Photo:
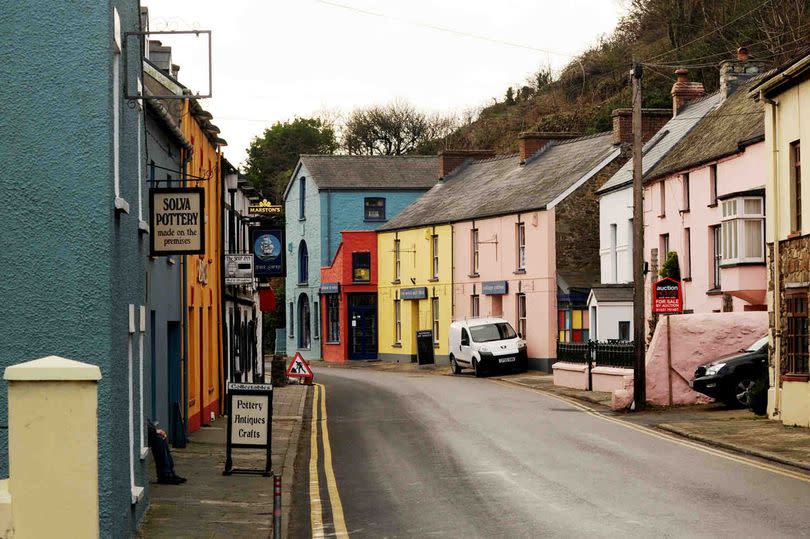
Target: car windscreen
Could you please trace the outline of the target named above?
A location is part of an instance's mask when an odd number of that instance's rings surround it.
[[[516,337],[516,333],[508,322],[502,322],[500,323],[496,323],[474,326],[470,326],[470,334],[474,342],[488,342],[506,339],[512,339]]]
[[[760,350],[768,344],[768,335],[759,339],[744,350],[750,352],[755,352]]]

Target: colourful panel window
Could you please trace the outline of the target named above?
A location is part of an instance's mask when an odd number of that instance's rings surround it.
[[[565,327],[565,311],[560,310],[562,311],[558,311],[558,329],[563,330]]]
[[[572,335],[572,341],[575,342],[582,342],[582,336],[583,338],[582,331],[580,330],[573,330]]]
[[[582,331],[582,336],[583,342],[587,342],[589,339],[589,330],[585,329],[583,330]]]
[[[589,312],[588,310],[584,310],[582,311],[583,315],[583,329],[585,329],[589,328]]]
[[[571,325],[572,320],[571,311],[566,311],[565,314],[565,329],[570,331],[572,323]]]
[[[573,329],[579,330],[583,328],[582,321],[582,311],[578,310],[574,310],[576,311],[572,311],[572,325]]]
[[[565,342],[565,331],[559,331],[559,341],[561,342]]]

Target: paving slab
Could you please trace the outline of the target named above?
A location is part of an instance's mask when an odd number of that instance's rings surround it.
[[[152,539],[216,537],[239,538],[271,537],[272,532],[273,480],[262,476],[244,475],[223,476],[228,418],[222,417],[190,435],[186,448],[172,450],[176,473],[187,478],[187,483],[175,486],[156,484],[155,467],[151,466],[150,506],[139,531],[139,537]],[[304,406],[309,386],[292,385],[274,388],[274,411],[272,439],[272,462],[274,473],[282,475],[283,525],[289,523],[289,510],[293,480],[294,462],[299,440]],[[238,468],[263,468],[265,451],[240,449],[233,452],[234,466]]]

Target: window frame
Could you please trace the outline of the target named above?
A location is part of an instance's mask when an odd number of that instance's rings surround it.
[[[722,238],[721,261],[721,266],[726,266],[738,264],[765,264],[765,204],[764,197],[752,195],[741,195],[720,201],[721,211],[721,234]],[[760,256],[749,257],[744,255],[753,240],[748,237],[746,224],[751,222],[758,223],[760,241],[758,247]],[[759,205],[760,213],[746,213],[746,205],[747,201],[756,201]],[[727,209],[733,207],[735,211],[727,213]]]
[[[692,261],[691,238],[691,227],[684,227],[684,244],[683,246],[684,256],[682,278],[691,280],[692,276]]]
[[[386,197],[364,197],[364,222],[383,222],[387,221],[386,214]],[[369,217],[369,210],[378,210],[381,208],[381,216],[375,217]],[[369,207],[371,202],[382,202],[381,207]]]
[[[526,340],[527,322],[527,313],[526,294],[522,292],[516,294],[516,316],[518,333],[522,339]]]
[[[432,279],[437,280],[439,279],[439,236],[436,234],[431,234],[431,250],[432,272]]]
[[[402,328],[401,305],[402,300],[398,299],[394,299],[394,335],[395,339],[394,344],[401,345],[402,339]]]
[[[618,283],[618,223],[610,223],[610,249],[611,271],[611,283]]]
[[[659,218],[663,218],[666,217],[666,181],[662,179],[659,183]]]
[[[722,252],[722,233],[720,225],[713,225],[709,227],[711,236],[711,243],[712,251],[710,256],[712,273],[711,290],[721,290],[721,282]]]
[[[714,207],[718,205],[718,167],[717,162],[709,165],[710,187],[710,200],[709,207]]]
[[[631,337],[631,325],[630,321],[618,321],[618,340],[628,342],[632,340]],[[624,333],[626,336],[624,339],[622,336]]]
[[[475,293],[470,296],[471,300],[470,306],[471,316],[472,318],[476,318],[480,316],[480,294]]]
[[[480,252],[480,243],[478,237],[478,228],[472,228],[470,238],[471,260],[471,275],[476,276],[479,274],[480,260],[479,256]]]
[[[299,178],[299,220],[306,220],[306,177],[303,176]]]
[[[526,270],[526,245],[525,222],[519,221],[516,225],[516,243],[517,247],[516,252],[516,267],[517,271],[522,272]]]
[[[691,203],[690,180],[690,173],[686,172],[681,175],[682,189],[682,212],[689,212]]]
[[[339,294],[326,294],[326,317],[327,325],[326,340],[327,344],[340,344],[340,298]]]
[[[806,288],[788,290],[785,294],[785,332],[786,360],[781,375],[806,377],[810,376],[810,352],[807,347],[810,339],[808,328],[810,321],[808,289]],[[797,304],[803,308],[794,310],[792,306]],[[804,320],[802,329],[802,321]]]
[[[803,224],[802,221],[802,193],[801,170],[801,160],[800,139],[790,143],[790,180],[791,202],[791,234],[801,234]]]
[[[362,284],[371,282],[372,268],[372,259],[370,251],[353,251],[352,254],[352,282]],[[368,266],[365,268],[358,266],[358,255],[366,255],[368,262]],[[358,279],[356,273],[357,269],[368,269],[368,279]]]
[[[298,285],[307,285],[309,273],[308,270],[309,266],[308,251],[308,247],[305,240],[301,240],[299,243],[298,254]]]
[[[294,338],[295,336],[294,311],[294,301],[289,301],[289,321],[288,334],[288,338]]]
[[[321,319],[320,306],[320,302],[313,299],[313,305],[312,338],[314,340],[320,340],[320,323]]]
[[[434,345],[439,345],[440,316],[439,305],[439,299],[436,295],[431,298],[431,308],[433,331],[433,339]]]
[[[401,277],[401,240],[395,237],[394,242],[394,282],[399,282]]]

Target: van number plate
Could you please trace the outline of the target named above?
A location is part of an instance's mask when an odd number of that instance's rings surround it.
[[[515,357],[503,357],[498,359],[499,363],[504,363],[513,362],[515,361]]]

